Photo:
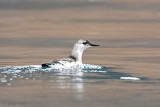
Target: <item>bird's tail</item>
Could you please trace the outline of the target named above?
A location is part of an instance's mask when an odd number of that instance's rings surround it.
[[[51,64],[47,63],[43,63],[45,64],[41,64],[42,68],[42,69],[47,68],[49,68]]]

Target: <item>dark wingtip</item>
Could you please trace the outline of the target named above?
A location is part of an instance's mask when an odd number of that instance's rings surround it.
[[[41,64],[43,70],[44,69],[50,67],[48,63],[44,63],[46,64]]]

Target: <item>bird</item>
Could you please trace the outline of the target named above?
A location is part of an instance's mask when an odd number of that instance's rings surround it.
[[[52,60],[46,63],[41,64],[42,68],[45,68],[52,67],[56,69],[62,68],[69,69],[75,68],[79,68],[81,69],[83,64],[82,63],[82,59],[83,51],[87,49],[87,48],[99,46],[101,45],[94,44],[87,40],[81,39],[77,41],[74,45],[71,53],[68,57],[59,59]]]

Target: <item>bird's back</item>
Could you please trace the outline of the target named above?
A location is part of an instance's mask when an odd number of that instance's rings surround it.
[[[70,56],[66,58],[56,59],[44,64],[42,64],[42,67],[46,68],[47,67],[61,68],[80,68],[81,66],[81,64],[74,59],[76,58],[73,58]]]

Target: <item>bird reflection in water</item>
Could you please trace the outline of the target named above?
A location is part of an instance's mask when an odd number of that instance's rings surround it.
[[[62,93],[66,93],[66,92],[70,93],[74,93],[72,97],[74,98],[72,99],[78,100],[82,100],[83,98],[84,88],[83,84],[84,86],[83,75],[84,77],[84,72],[81,71],[83,70],[78,70],[74,71],[76,70],[71,71],[73,70],[69,70],[67,71],[63,71],[52,73],[54,72],[50,73],[43,73],[42,78],[43,78],[42,81],[42,86],[44,89],[51,87],[53,89],[55,89],[62,92]]]

